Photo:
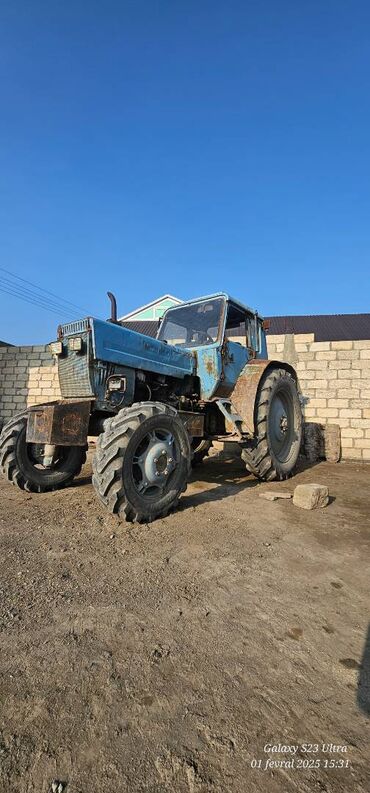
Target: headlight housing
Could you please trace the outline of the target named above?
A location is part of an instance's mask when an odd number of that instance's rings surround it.
[[[63,346],[61,341],[56,341],[51,343],[50,342],[49,348],[52,354],[55,355],[61,355],[63,351]]]
[[[70,337],[68,341],[68,346],[70,350],[77,352],[82,352],[83,346],[83,339],[80,337]]]

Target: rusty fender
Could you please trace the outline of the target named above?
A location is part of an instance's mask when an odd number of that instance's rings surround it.
[[[29,408],[26,439],[28,443],[47,444],[59,446],[85,446],[87,442],[88,429],[91,410],[91,400],[65,400],[43,405],[37,405]]]
[[[255,423],[254,418],[256,398],[260,382],[262,377],[268,369],[279,368],[283,368],[290,372],[297,382],[297,375],[293,367],[287,363],[273,360],[261,359],[256,358],[249,361],[244,368],[239,377],[229,397],[233,405],[242,418],[243,422],[242,429],[250,435],[254,437],[255,431]]]

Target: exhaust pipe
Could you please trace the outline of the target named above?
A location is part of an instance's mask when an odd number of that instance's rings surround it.
[[[109,319],[107,321],[112,323],[115,324],[120,324],[117,320],[117,302],[115,297],[113,293],[109,291],[108,290],[107,295],[109,298],[111,305],[111,315]]]

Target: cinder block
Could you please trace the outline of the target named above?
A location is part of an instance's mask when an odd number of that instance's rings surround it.
[[[366,359],[360,359],[356,361],[356,368],[358,368],[362,370],[368,371],[368,375],[364,375],[364,376],[368,376],[370,379],[370,360]]]
[[[365,408],[363,411],[363,418],[368,419],[370,419],[370,410],[369,408]]]
[[[362,417],[358,418],[356,417],[352,417],[351,420],[351,426],[354,427],[365,429],[370,429],[370,419],[367,419]]]
[[[338,375],[338,379],[343,380],[351,380],[353,376],[353,370],[349,368],[347,369],[338,369],[337,372]]]
[[[357,448],[370,449],[370,438],[362,438],[360,439],[355,439],[354,442],[354,446]]]
[[[317,352],[315,356],[316,360],[331,361],[336,359],[337,352],[333,351],[324,351],[322,352]]]
[[[359,340],[354,342],[354,349],[360,350],[365,349],[370,349],[370,340]]]
[[[370,438],[370,430],[365,430],[365,436],[366,438]]]
[[[311,418],[317,415],[316,410],[317,409],[307,406],[305,406],[304,409],[304,414],[306,418]]]
[[[360,352],[360,359],[365,359],[370,360],[370,349],[361,349]]]
[[[313,398],[309,400],[309,407],[321,408],[325,408],[326,406],[327,400],[323,398]]]
[[[350,408],[348,409],[340,409],[339,416],[342,418],[350,418],[348,419],[356,418],[360,418],[361,416],[361,410],[359,409]]]
[[[267,344],[271,343],[274,344],[281,342],[284,343],[285,335],[286,334],[267,334]]]
[[[344,389],[339,388],[337,392],[338,397],[341,398],[347,399],[355,398],[359,398],[360,394],[360,390],[358,389],[353,388],[349,389],[343,388]]]
[[[345,428],[350,426],[350,419],[348,418],[336,418],[335,423],[339,425],[340,428]]]
[[[332,408],[348,408],[349,404],[349,400],[347,399],[329,398],[327,401],[327,407]]]
[[[314,336],[313,332],[308,334],[294,334],[294,339],[295,343],[305,343],[310,344],[314,342]]]
[[[310,350],[314,352],[325,351],[330,351],[330,342],[312,342],[310,345]]]
[[[300,352],[298,355],[298,360],[301,361],[310,361],[314,360],[315,356],[313,352]]]
[[[359,358],[359,354],[358,350],[350,350],[342,351],[340,350],[336,352],[337,358],[339,360],[351,360],[349,361],[358,360]]]
[[[365,461],[370,460],[370,449],[363,449],[362,452],[362,456]]]
[[[319,370],[319,371],[328,369],[328,363],[327,361],[317,360],[314,359],[313,361],[308,361],[307,364],[307,370]]]
[[[351,361],[349,360],[340,360],[336,359],[329,362],[328,367],[330,369],[342,370],[351,368]]]
[[[357,460],[361,460],[362,458],[362,453],[359,449],[353,448],[345,449],[344,447],[342,456],[344,460],[351,459]]]
[[[308,346],[307,344],[299,343],[295,343],[295,348],[296,352],[300,353],[304,352],[308,352]]]
[[[317,415],[321,417],[321,416],[325,418],[336,418],[339,414],[338,409],[334,408],[321,408],[317,410]]]
[[[357,438],[363,438],[364,434],[363,430],[357,428],[349,427],[348,428],[344,428],[341,430],[341,434],[344,439],[344,437]]]
[[[369,385],[369,389],[364,389],[360,391],[360,395],[361,399],[366,399],[370,400],[370,383]]]
[[[348,341],[342,340],[344,341],[333,341],[329,344],[331,344],[331,349],[334,350],[351,350],[353,347],[353,341]]]
[[[354,443],[354,439],[352,438],[347,438],[342,436],[341,439],[341,444],[342,448],[352,448]]]

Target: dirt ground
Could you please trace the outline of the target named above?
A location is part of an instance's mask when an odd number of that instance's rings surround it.
[[[109,516],[95,498],[87,467],[73,487],[53,494],[27,495],[0,481],[0,565],[0,793],[49,793],[53,779],[62,780],[66,793],[260,793],[320,791],[369,791],[370,651],[370,514],[369,465],[320,463],[282,484],[265,485],[246,475],[240,462],[211,459],[198,468],[176,514],[149,525],[126,525]],[[298,509],[291,501],[268,502],[258,497],[265,489],[291,490],[296,483],[312,481],[329,485],[332,501],[326,509],[309,512]],[[265,767],[266,760],[291,761],[285,748],[297,745],[293,767]],[[303,744],[318,744],[318,752],[305,753]],[[279,752],[268,751],[273,744],[282,744]],[[334,752],[330,745],[346,747],[346,751]]]

